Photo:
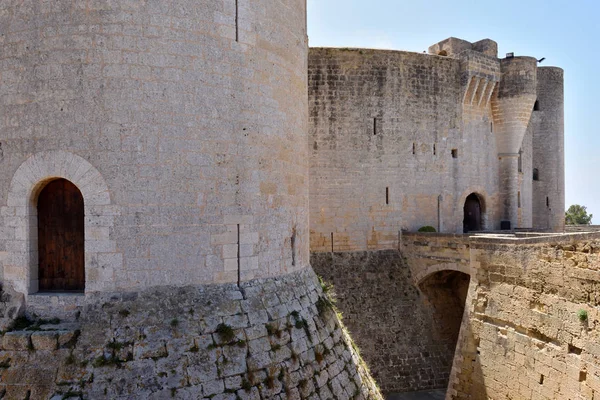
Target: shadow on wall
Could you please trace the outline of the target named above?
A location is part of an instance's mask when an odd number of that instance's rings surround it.
[[[433,320],[432,324],[434,339],[439,341],[440,345],[445,347],[452,353],[456,347],[462,320],[470,280],[469,275],[456,271],[440,271],[431,275],[422,282],[419,287],[424,296],[423,301],[425,301],[432,311],[431,316]]]
[[[480,358],[479,341],[476,337],[475,331],[482,328],[474,327],[471,317],[472,308],[477,306],[477,283],[472,280],[470,281],[466,295],[465,305],[459,334],[457,340],[455,354],[446,395],[447,400],[460,400],[464,399],[477,400],[481,400],[488,399],[487,389],[485,385],[481,384],[484,380]]]
[[[337,305],[343,313],[345,323],[358,346],[374,377],[384,394],[398,393],[447,388],[452,367],[469,285],[469,275],[460,272],[444,270],[438,271],[424,279],[418,288],[414,283],[410,269],[398,251],[378,251],[374,252],[317,253],[311,254],[311,263],[316,272],[334,285],[338,300]]]

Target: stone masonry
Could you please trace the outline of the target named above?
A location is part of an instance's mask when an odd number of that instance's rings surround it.
[[[241,285],[214,285],[202,287],[165,287],[138,292],[99,294],[85,307],[76,323],[54,325],[50,322],[23,330],[4,333],[0,353],[0,397],[8,399],[58,399],[71,397],[125,399],[163,399],[167,398],[228,400],[243,399],[382,399],[376,387],[313,272],[305,271],[283,277],[252,281]]]
[[[563,73],[559,68],[540,68],[532,57],[498,58],[496,43],[488,39],[472,43],[451,37],[430,47],[429,54],[359,49],[308,49],[305,0],[52,0],[0,1],[0,399],[112,398],[119,399],[382,399],[367,364],[385,392],[448,387],[448,398],[592,398],[600,389],[596,301],[599,238],[590,235],[464,237],[467,199],[478,203],[482,230],[525,228],[558,232],[564,229]],[[55,179],[69,180],[83,197],[84,291],[40,293],[42,235],[38,235],[38,196]],[[340,299],[337,307],[310,267],[311,259],[316,271],[335,284]],[[429,225],[444,234],[402,233]],[[343,327],[340,311],[345,313],[349,331]]]
[[[306,11],[304,0],[216,1],[174,0],[93,1],[61,0],[46,2],[27,0],[22,2],[4,1],[0,3],[0,96],[2,100],[0,124],[0,268],[4,280],[26,295],[38,292],[36,210],[37,195],[48,182],[59,177],[69,180],[81,190],[85,202],[86,293],[137,290],[167,283],[174,286],[237,282],[301,271],[309,265],[308,210],[307,107],[306,91],[307,61]]]
[[[464,399],[468,398],[571,399],[594,399],[600,392],[600,379],[598,337],[598,300],[600,239],[598,233],[514,239],[490,238],[475,238],[471,243],[471,265],[473,273],[452,376],[447,398]]]
[[[453,359],[462,313],[462,303],[455,307],[451,301],[457,297],[447,291],[452,287],[430,281],[424,282],[422,286],[413,283],[413,276],[406,259],[398,251],[319,253],[312,256],[311,263],[315,270],[328,282],[333,284],[340,309],[343,313],[345,323],[352,337],[356,342],[376,381],[384,394],[442,388],[447,386]],[[437,311],[448,316],[458,313],[458,319],[454,315],[448,324]]]
[[[430,47],[428,54],[381,50],[314,48],[309,52],[309,112],[311,252],[365,251],[397,248],[399,230],[415,231],[426,224],[446,233],[463,233],[465,198],[474,193],[481,203],[482,230],[500,230],[502,221],[509,221],[512,227],[558,231],[563,231],[564,186],[563,169],[563,105],[561,69],[537,66],[536,60],[530,57],[513,57],[498,59],[496,42],[488,40],[472,43],[453,38]],[[540,172],[541,180],[533,182],[533,168]]]

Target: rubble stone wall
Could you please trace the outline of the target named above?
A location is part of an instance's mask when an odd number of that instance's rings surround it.
[[[312,272],[303,271],[285,277],[251,281],[241,285],[221,285],[186,287],[166,287],[137,292],[97,295],[86,299],[87,303],[78,320],[70,322],[47,321],[24,330],[6,332],[0,339],[0,392],[8,399],[47,399],[55,396],[81,395],[85,398],[141,399],[198,398],[226,400],[245,399],[381,399],[379,392]]]

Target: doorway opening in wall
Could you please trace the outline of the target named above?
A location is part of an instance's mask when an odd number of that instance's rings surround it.
[[[478,195],[473,193],[466,198],[464,206],[463,233],[466,233],[474,231],[482,231],[482,205],[480,199]]]
[[[436,344],[436,359],[440,360],[435,372],[440,375],[436,378],[439,388],[446,388],[448,384],[448,379],[452,367],[463,317],[470,280],[470,275],[461,272],[450,270],[442,270],[427,277],[419,286],[426,300],[426,305],[431,316],[432,324],[430,331],[423,335],[431,335],[430,342]]]
[[[38,223],[38,275],[40,292],[83,292],[85,288],[84,221],[84,202],[82,194],[74,184],[65,179],[57,179],[48,183],[40,192],[37,203]]]

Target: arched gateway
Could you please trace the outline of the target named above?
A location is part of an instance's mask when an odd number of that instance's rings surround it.
[[[475,193],[471,193],[466,199],[464,206],[463,233],[474,231],[478,231],[482,230],[482,206],[479,197]]]

